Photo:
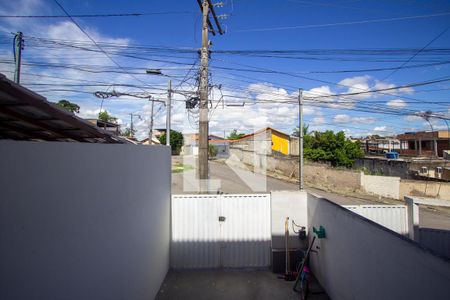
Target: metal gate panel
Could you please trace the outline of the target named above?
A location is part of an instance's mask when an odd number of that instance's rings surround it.
[[[225,218],[225,222],[220,222],[221,250],[221,266],[226,267],[263,267],[270,266],[271,240],[271,227],[270,198],[270,194],[249,194],[245,195],[222,195],[221,208],[221,213]]]
[[[408,235],[407,209],[405,205],[344,205],[344,207],[360,215],[385,227],[393,231],[403,235]]]
[[[172,268],[207,268],[228,267],[232,268],[239,267],[265,267],[270,265],[271,228],[270,199],[270,194],[264,194],[228,195],[172,195],[172,229],[171,264]]]
[[[219,224],[217,217],[219,214],[219,195],[172,195],[172,232],[171,255],[171,266],[174,268],[214,268],[220,266]]]

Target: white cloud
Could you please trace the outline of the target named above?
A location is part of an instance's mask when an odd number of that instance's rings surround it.
[[[376,127],[372,130],[379,132],[385,132],[387,131],[387,127],[385,126],[378,126]]]
[[[315,97],[319,97],[328,96],[334,94],[331,90],[329,86],[321,86],[319,87],[310,89],[303,92],[303,96],[306,97],[310,97],[314,98]]]
[[[362,76],[357,76],[344,79],[339,82],[340,85],[351,86],[368,86],[368,82],[371,78],[370,76],[366,75]]]
[[[100,108],[97,109],[93,108],[91,109],[86,106],[82,107],[80,107],[80,112],[78,115],[79,117],[88,119],[93,118],[97,118],[99,113],[100,113]]]
[[[370,90],[370,85],[369,81],[371,80],[371,77],[367,75],[363,76],[359,76],[348,78],[345,79],[340,81],[339,84],[344,86],[348,88],[346,92],[344,93],[359,93],[365,91]],[[359,100],[366,99],[371,97],[371,93],[366,93],[362,94],[358,94],[354,95],[344,96],[344,99],[351,100]]]
[[[407,115],[409,116],[404,117],[405,120],[409,122],[413,122],[422,121],[423,119],[423,118],[418,116],[412,115]]]
[[[382,91],[383,94],[395,95],[404,94],[412,94],[414,91],[414,89],[410,87],[399,88],[395,88],[397,87],[395,84],[389,83],[384,82],[376,80],[376,82],[374,86],[373,87],[374,90],[380,90],[388,89],[390,90]]]
[[[316,105],[322,105],[337,109],[350,108],[354,107],[355,103],[350,99],[348,99],[341,97],[337,99],[331,95],[339,94],[331,90],[330,86],[321,86],[319,87],[310,89],[304,92],[305,99],[315,102]]]
[[[338,123],[349,123],[351,121],[351,117],[349,115],[343,114],[339,114],[335,116],[334,115],[333,122]]]
[[[387,102],[386,105],[393,108],[403,108],[407,106],[407,103],[403,100],[399,99],[395,99]]]
[[[335,116],[334,115],[333,122],[336,123],[343,123],[362,124],[369,124],[374,123],[377,119],[373,117],[351,117],[350,115],[344,114],[339,114]]]
[[[377,119],[374,117],[354,117],[351,119],[352,123],[357,124],[370,124],[376,122]]]
[[[310,125],[316,126],[318,125],[322,125],[326,122],[324,117],[315,117],[315,119],[314,117],[310,123]]]

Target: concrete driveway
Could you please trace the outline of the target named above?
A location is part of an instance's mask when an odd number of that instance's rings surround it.
[[[157,300],[176,299],[191,300],[223,300],[227,299],[238,300],[246,300],[250,299],[267,300],[277,299],[290,300],[296,300],[300,299],[300,295],[292,290],[294,282],[277,278],[277,275],[267,270],[228,270],[213,270],[169,271],[156,297]],[[325,300],[329,298],[317,282],[313,277],[310,285],[311,293],[308,295],[308,299],[315,300]]]

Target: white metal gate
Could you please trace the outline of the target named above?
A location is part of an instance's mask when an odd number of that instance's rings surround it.
[[[385,227],[400,234],[404,235],[408,235],[408,227],[407,210],[405,205],[344,205],[344,207],[360,215]]]
[[[228,267],[232,268],[245,267],[264,267],[270,265],[271,230],[270,194],[227,194],[223,195],[172,195],[172,229],[171,264],[172,268],[209,268]]]

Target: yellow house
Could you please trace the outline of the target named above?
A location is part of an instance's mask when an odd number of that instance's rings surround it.
[[[240,144],[245,142],[247,140],[255,140],[263,141],[267,144],[266,142],[271,142],[271,150],[279,152],[285,155],[289,155],[290,147],[290,137],[289,135],[275,129],[267,127],[253,133],[246,135],[239,139],[231,142],[236,144]],[[259,138],[255,138],[256,135]]]
[[[270,130],[272,142],[272,150],[275,151],[279,152],[286,155],[289,155],[290,137],[286,134],[277,130],[271,128],[267,128],[267,130]]]

